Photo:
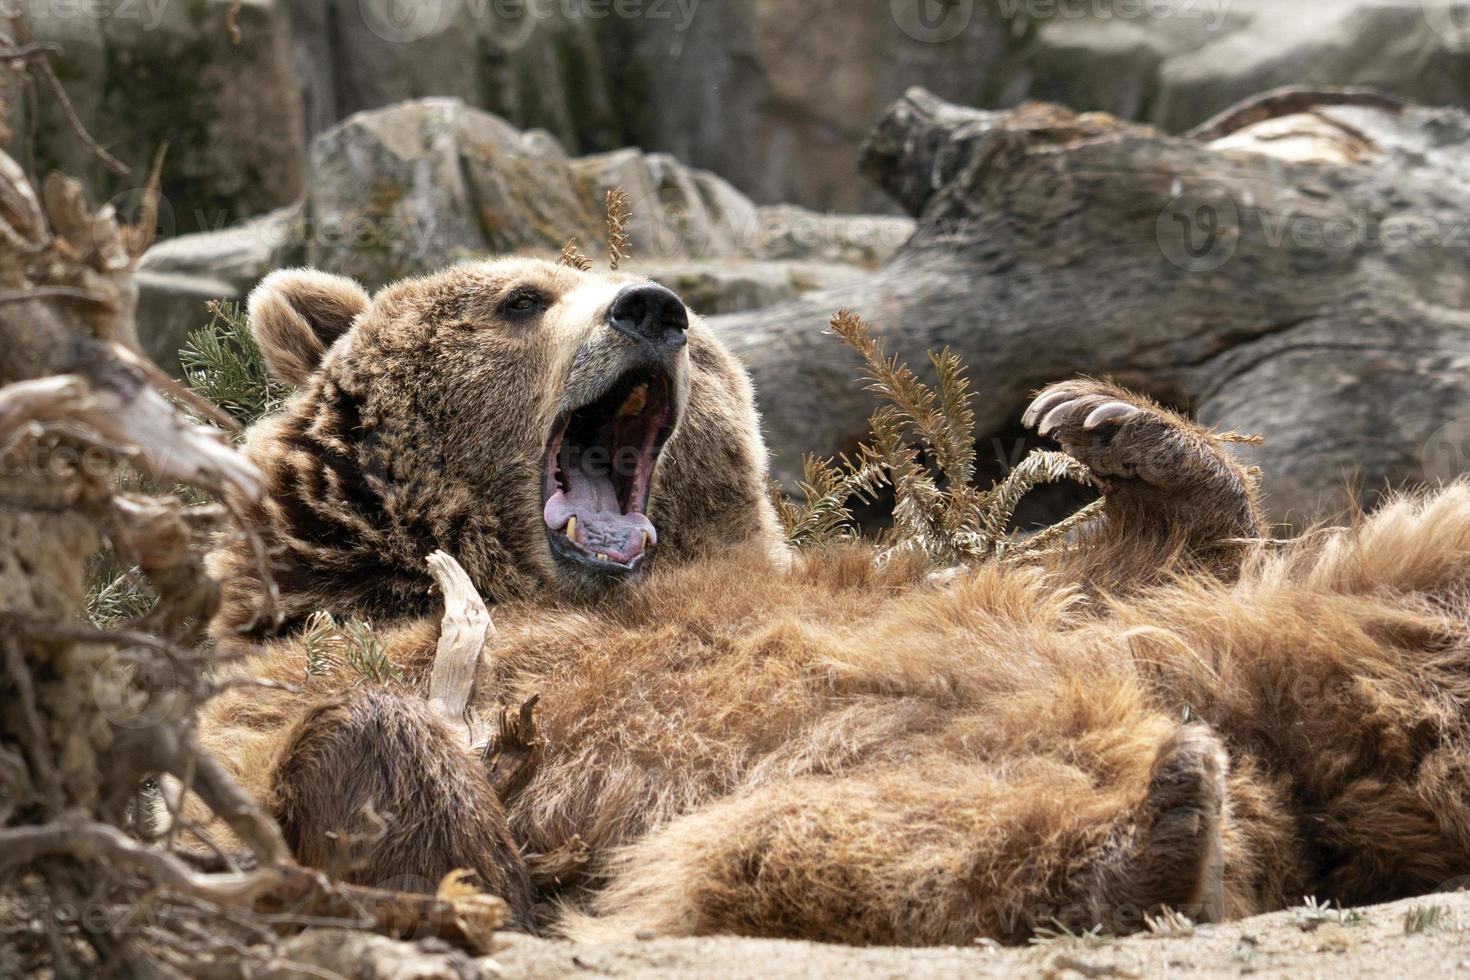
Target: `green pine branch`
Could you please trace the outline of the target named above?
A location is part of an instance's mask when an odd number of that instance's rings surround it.
[[[208,305],[213,317],[207,326],[190,334],[186,345],[180,352],[180,361],[190,388],[227,412],[244,427],[276,409],[290,392],[290,387],[270,377],[263,355],[251,332],[238,304],[231,302],[214,302]]]
[[[879,562],[917,552],[936,565],[972,564],[995,556],[1033,554],[1062,540],[1070,529],[1097,516],[1098,504],[1090,505],[1058,524],[1018,541],[1007,530],[1021,499],[1038,485],[1066,479],[1091,484],[1087,469],[1065,453],[1038,451],[1029,455],[998,484],[985,491],[975,487],[974,415],[969,384],[960,358],[948,348],[929,357],[938,383],[929,387],[895,355],[889,355],[860,316],[843,309],[831,319],[831,331],[861,355],[866,369],[866,387],[884,400],[869,419],[870,437],[853,459],[823,460],[807,457],[799,504],[778,494],[776,505],[790,544],[800,549],[816,548],[858,535],[849,501],[872,497],[881,486],[894,489],[893,525],[880,538]]]

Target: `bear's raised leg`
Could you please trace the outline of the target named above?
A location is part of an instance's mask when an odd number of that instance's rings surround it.
[[[1087,771],[1054,754],[1000,764],[929,758],[861,774],[802,778],[756,786],[676,820],[625,850],[612,864],[610,885],[594,901],[594,915],[569,914],[562,929],[575,938],[618,938],[646,929],[662,936],[724,933],[866,944],[966,944],[981,936],[1019,943],[1043,928],[1101,929],[1120,934],[1143,928],[1145,915],[1170,906],[1200,921],[1224,917],[1222,832],[1227,762],[1221,743],[1206,726],[1177,727],[1158,744],[1155,757],[1138,760],[1123,772]]]
[[[1260,537],[1266,532],[1253,477],[1229,455],[1220,436],[1144,398],[1108,383],[1091,379],[1079,379],[1053,385],[1041,391],[1023,416],[1023,423],[1058,441],[1067,453],[1086,465],[1104,489],[1106,519],[1091,549],[1115,568],[1135,568],[1144,573],[1175,557],[1232,573],[1243,551],[1239,540]]]
[[[424,701],[378,687],[364,686],[321,701],[307,711],[286,740],[269,801],[293,854],[302,864],[335,871],[348,882],[405,891],[433,891],[444,875],[459,868],[476,872],[484,889],[507,900],[515,922],[527,928],[531,922],[531,888],[523,859],[509,833],[503,811],[480,765]]]

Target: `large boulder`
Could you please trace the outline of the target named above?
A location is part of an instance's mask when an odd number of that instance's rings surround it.
[[[820,331],[834,310],[847,306],[868,318],[891,349],[918,368],[927,351],[950,345],[968,363],[976,392],[977,436],[987,455],[1017,458],[1016,421],[1035,388],[1079,373],[1106,374],[1192,413],[1208,424],[1262,434],[1265,445],[1246,451],[1263,468],[1272,516],[1300,525],[1353,504],[1370,507],[1385,489],[1446,479],[1470,470],[1470,245],[1464,216],[1470,209],[1470,115],[1353,93],[1279,92],[1229,113],[1194,137],[1177,137],[1101,114],[1082,115],[1041,103],[1002,113],[965,109],[916,90],[892,107],[867,144],[866,169],[918,219],[918,231],[891,262],[876,273],[758,311],[714,318],[711,322],[745,361],[756,381],[777,478],[790,487],[800,478],[801,453],[847,451],[864,435],[872,398],[852,384],[857,358]]]
[[[517,130],[503,120],[453,99],[434,98],[356,114],[312,141],[307,192],[301,202],[228,228],[165,240],[150,250],[139,267],[143,340],[153,357],[176,371],[176,350],[188,332],[203,324],[207,299],[241,299],[262,276],[283,265],[304,263],[356,278],[370,287],[487,254],[514,253],[555,256],[570,238],[599,265],[607,254],[606,201],[608,190],[623,189],[631,201],[631,258],[623,268],[667,283],[687,296],[697,312],[714,314],[750,310],[856,277],[890,259],[914,228],[906,217],[823,214],[792,206],[758,206],[716,175],[686,166],[669,156],[628,149],[580,158],[570,157],[548,132]]]
[[[182,373],[178,355],[190,335],[209,322],[208,305],[213,301],[242,299],[260,278],[275,268],[303,263],[305,225],[300,204],[289,206],[220,231],[183,235],[162,241],[150,249],[139,262],[134,277],[139,289],[138,316],[141,344],[153,360],[176,377]]]

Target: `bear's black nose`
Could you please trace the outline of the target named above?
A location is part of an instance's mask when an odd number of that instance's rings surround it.
[[[629,337],[670,348],[676,348],[687,343],[688,313],[681,299],[669,289],[654,283],[627,286],[615,298],[607,314],[608,324]]]

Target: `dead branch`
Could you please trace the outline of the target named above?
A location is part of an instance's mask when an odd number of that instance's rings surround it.
[[[279,884],[282,875],[269,869],[235,875],[226,874],[204,875],[197,873],[169,853],[143,845],[114,827],[96,823],[67,821],[38,826],[25,826],[0,830],[0,870],[14,871],[44,857],[67,855],[86,862],[125,867],[145,874],[160,885],[180,893],[227,905],[247,905]]]
[[[505,923],[509,909],[499,897],[481,894],[452,898],[384,890],[333,882],[325,874],[288,863],[280,867],[281,881],[272,891],[259,897],[255,907],[258,913],[279,915],[284,923],[300,917],[340,919],[396,938],[437,938],[479,954],[490,951],[494,931]]]
[[[469,704],[484,644],[493,627],[488,609],[461,565],[444,551],[436,551],[426,558],[430,570],[445,597],[445,611],[429,681],[429,705],[442,719],[463,732],[466,747],[476,742],[474,726],[467,720]]]
[[[95,140],[78,114],[49,59],[50,52],[43,50],[26,59],[56,99],[74,133],[85,150],[115,174],[127,177],[131,172],[130,168],[114,157]],[[26,0],[11,0],[4,15],[12,30],[16,49],[24,49],[41,46],[37,45],[28,19]]]

